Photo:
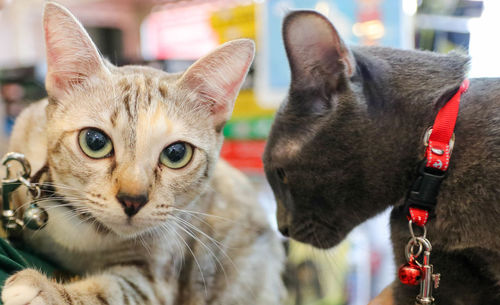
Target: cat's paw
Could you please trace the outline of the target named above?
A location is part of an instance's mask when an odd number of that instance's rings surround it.
[[[60,293],[58,290],[58,284],[49,280],[46,276],[35,270],[31,269],[26,269],[15,274],[7,279],[2,291],[1,298],[4,305],[51,305],[62,304],[62,302],[58,302],[58,297]]]

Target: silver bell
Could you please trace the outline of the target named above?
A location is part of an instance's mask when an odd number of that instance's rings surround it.
[[[46,224],[48,220],[48,214],[45,209],[41,208],[36,203],[32,203],[28,209],[24,212],[23,219],[24,225],[28,228],[32,230],[37,230],[43,228]]]

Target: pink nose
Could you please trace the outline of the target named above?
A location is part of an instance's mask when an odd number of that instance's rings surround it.
[[[131,217],[138,213],[141,208],[148,202],[148,194],[132,195],[123,193],[119,193],[116,197],[117,199],[121,204],[124,210],[125,214]]]

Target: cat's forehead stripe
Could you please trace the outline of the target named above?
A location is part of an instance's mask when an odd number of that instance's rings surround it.
[[[152,86],[152,82],[151,78],[147,77],[146,76],[145,81],[146,88],[150,88]]]
[[[125,95],[123,99],[123,104],[130,120],[134,119],[133,118],[130,105],[130,95],[129,93],[125,93]]]
[[[166,99],[168,90],[167,89],[167,85],[163,83],[161,83],[158,87],[159,92],[162,98],[165,99]]]
[[[150,105],[151,107],[152,97],[150,90],[147,90],[147,97],[146,102],[147,100],[147,104],[148,108]]]
[[[110,116],[110,120],[113,127],[113,128],[116,127],[116,122],[118,115],[118,109],[115,108],[113,111],[112,115]]]
[[[129,91],[130,89],[130,84],[129,82],[126,78],[122,78],[119,82],[118,84],[120,88],[124,91]]]

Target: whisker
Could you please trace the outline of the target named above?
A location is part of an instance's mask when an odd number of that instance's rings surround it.
[[[46,182],[32,183],[33,185],[42,187],[45,186],[51,186],[56,187],[62,189],[72,190],[79,191],[80,193],[81,189],[79,188],[73,187],[65,184],[53,182],[51,181],[44,181]],[[48,189],[47,191],[49,191]]]
[[[178,212],[186,215],[190,217],[192,217],[209,227],[212,231],[215,231],[214,227],[206,220],[204,219],[200,216],[196,214],[183,211],[174,208],[174,212]]]
[[[198,261],[192,249],[191,248],[181,235],[175,230],[171,231],[179,237],[179,238],[185,245],[192,255],[195,262],[198,267],[204,285],[205,295],[208,296],[208,292],[206,282],[201,266]],[[166,228],[167,223],[164,223],[165,227],[163,228]],[[174,222],[173,222],[174,224],[176,223]]]
[[[184,254],[186,247],[183,247],[181,242],[179,240],[179,235],[177,234],[175,235],[171,233],[176,229],[169,230],[164,227],[169,224],[162,224],[162,225],[151,228],[151,231],[146,232],[153,238],[158,238],[161,240],[167,240],[174,243],[171,245],[177,247],[177,251],[175,250],[169,249],[169,251],[173,251],[174,254],[168,252],[172,257],[175,263],[176,269],[175,276],[179,276],[182,271],[182,267],[185,263],[185,254]],[[176,260],[179,258],[180,262]]]
[[[234,223],[236,223],[237,222],[233,220],[228,218],[212,214],[209,214],[201,212],[189,210],[172,207],[173,209],[178,211],[181,212],[189,214],[196,214],[207,217],[211,217],[223,220]]]
[[[193,229],[207,238],[209,242],[216,246],[217,248],[227,260],[234,269],[237,274],[241,275],[240,271],[234,262],[221,246],[218,245],[219,242],[212,237],[208,235],[199,228],[190,223],[183,219],[178,217],[175,217],[176,220],[179,220]],[[211,248],[206,245],[201,239],[193,235],[192,231],[187,228],[184,228],[180,225],[183,223],[173,223],[178,225],[182,229],[209,251],[211,255],[217,262],[221,268],[223,273],[227,284],[229,280],[224,266],[220,260],[218,256],[215,255]],[[256,296],[255,291],[250,287],[245,287],[251,295]],[[190,234],[183,229],[187,229],[191,234]]]
[[[142,235],[143,234],[139,234],[136,239],[138,239],[141,243],[144,248],[145,248],[149,255],[150,257],[151,255],[151,250],[148,244],[144,239]]]
[[[208,250],[210,254],[217,262],[221,268],[225,277],[227,283],[228,281],[227,274],[223,264],[215,254],[212,249],[205,244],[201,239],[196,236],[188,229],[184,227],[179,223],[174,222],[174,224],[177,224],[181,230],[182,230],[190,236],[195,240],[201,244],[204,248]]]
[[[222,243],[218,241],[214,238],[210,236],[204,232],[202,230],[191,223],[181,218],[177,217],[174,216],[176,215],[172,215],[174,218],[181,221],[190,227],[198,232],[211,241],[216,245],[223,246],[223,243]],[[223,253],[225,251],[219,247],[219,251],[220,249]]]
[[[38,203],[52,201],[57,201],[57,199],[67,199],[64,197],[42,197],[44,198],[39,198],[27,201],[27,202],[15,208],[14,212],[18,212],[19,210],[27,207],[33,203]]]
[[[202,230],[186,220],[175,215],[171,214],[172,217],[176,220],[180,221],[185,225],[196,231],[200,234],[207,238],[209,242],[211,242],[222,254],[229,262],[232,267],[233,267],[237,274],[241,275],[239,268],[236,265],[232,259],[226,252],[222,247],[222,246],[226,246],[224,244],[216,240],[216,239],[204,232]],[[249,293],[252,295],[256,295],[255,290],[254,292],[252,288],[248,287],[247,288],[249,289]],[[224,272],[227,281],[227,276],[224,267],[221,266]],[[196,240],[203,244],[206,247],[203,243],[198,237]],[[220,265],[220,260],[219,263]]]

